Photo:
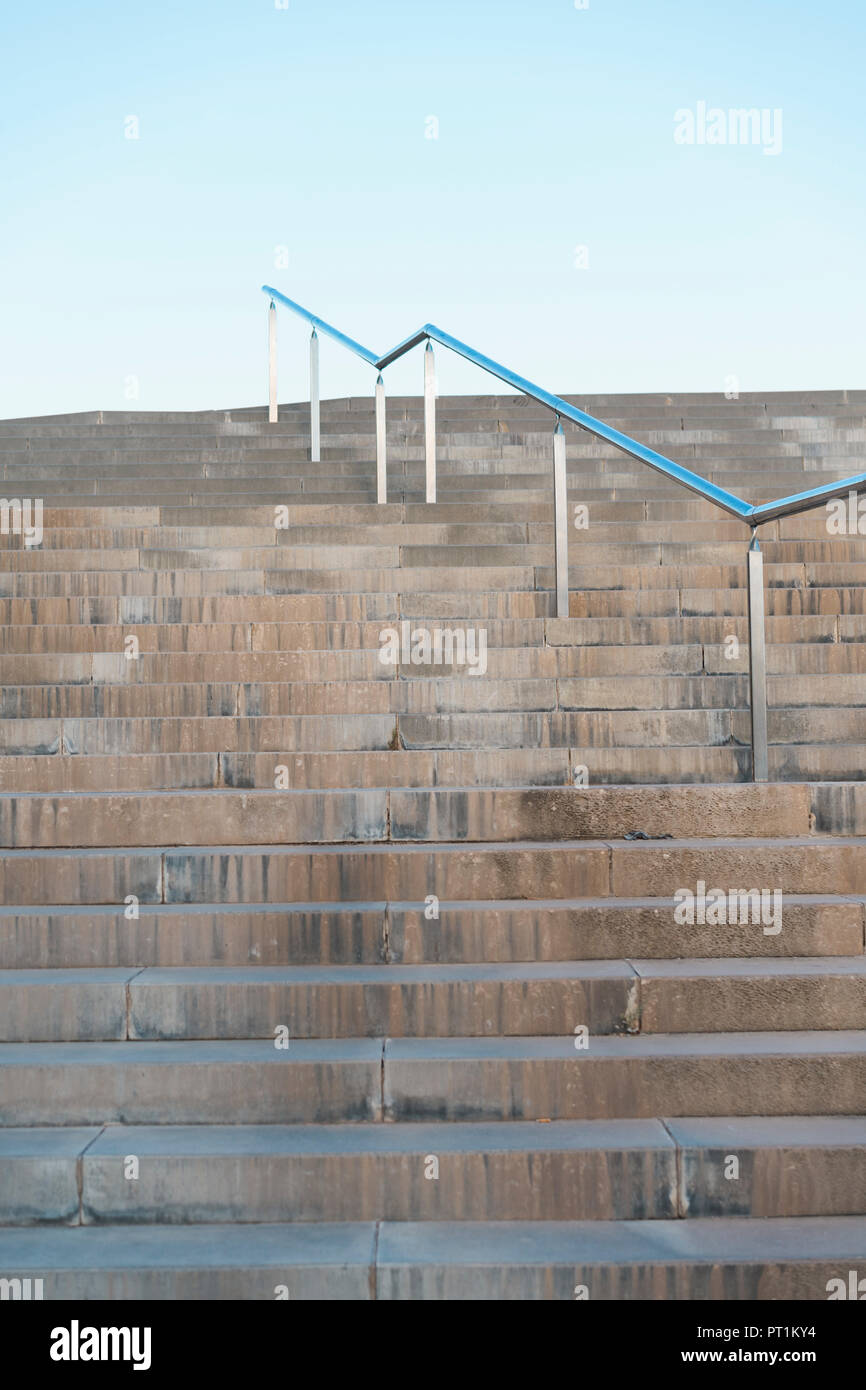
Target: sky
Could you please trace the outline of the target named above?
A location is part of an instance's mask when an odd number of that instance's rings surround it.
[[[550,390],[563,393],[864,388],[866,179],[866,6],[859,0],[600,0],[419,0],[164,0],[23,4],[0,11],[0,417],[97,409],[204,409],[266,403],[267,302],[259,287],[268,282],[380,354],[429,321]],[[280,401],[307,395],[307,327],[284,310],[279,315]],[[335,344],[322,341],[322,396],[372,393],[374,371]],[[442,393],[502,390],[479,370],[440,349],[436,368]],[[420,350],[385,373],[391,393],[421,392]],[[739,108],[764,113],[753,131],[728,115]]]

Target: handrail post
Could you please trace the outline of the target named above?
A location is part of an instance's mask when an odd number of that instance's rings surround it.
[[[568,523],[566,443],[562,425],[558,417],[554,435],[554,493],[556,618],[569,617],[568,542]]]
[[[383,504],[387,503],[387,445],[386,422],[386,401],[385,388],[383,376],[379,373],[376,384],[375,395],[377,486],[377,504]]]
[[[767,782],[769,777],[768,762],[768,728],[764,590],[763,557],[760,547],[757,528],[754,528],[748,554],[748,594],[750,694],[752,765],[752,781]]]
[[[271,299],[268,315],[268,344],[269,366],[269,423],[274,423],[278,421],[277,381],[277,328],[275,303]]]
[[[436,469],[436,397],[435,356],[432,342],[428,339],[424,357],[424,381],[425,455],[426,503],[435,503],[437,486]]]
[[[310,409],[311,431],[311,462],[320,462],[320,406],[319,383],[319,339],[314,327],[310,342]]]

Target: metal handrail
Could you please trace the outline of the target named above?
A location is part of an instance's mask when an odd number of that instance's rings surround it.
[[[313,314],[272,287],[263,286],[262,291],[271,297],[272,301],[278,300],[297,315],[310,323],[312,327],[323,333],[363,359],[370,365],[377,366],[377,355],[335,328],[324,320]]]
[[[361,357],[378,371],[376,387],[377,501],[387,501],[384,369],[426,341],[424,376],[426,501],[436,502],[435,381],[433,342],[442,345],[555,413],[553,447],[555,575],[555,604],[557,617],[569,616],[567,486],[564,437],[561,422],[565,419],[667,477],[751,527],[751,542],[747,554],[752,775],[754,781],[768,781],[767,689],[764,615],[765,597],[762,554],[757,529],[769,521],[810,510],[834,498],[866,490],[866,472],[758,506],[754,506],[574,406],[429,323],[381,357],[266,284],[261,290],[269,296],[270,390],[269,420],[277,421],[275,301],[279,301],[312,326],[310,370],[311,388],[311,457],[319,462],[318,330]]]
[[[754,528],[777,518],[795,514],[852,491],[866,490],[866,473],[860,473],[844,480],[753,507],[741,499],[601,421],[467,345],[430,322],[380,358],[372,352],[271,287],[266,285],[261,290],[273,300],[278,300],[317,329],[349,349],[380,372],[423,342],[433,340],[521,392],[549,408],[558,415],[675,481]]]

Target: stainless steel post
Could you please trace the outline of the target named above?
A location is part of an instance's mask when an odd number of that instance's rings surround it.
[[[754,528],[748,554],[749,671],[750,678],[751,735],[752,749],[752,780],[756,782],[768,782],[768,730],[764,587],[763,560],[757,532]]]
[[[554,485],[555,557],[556,593],[556,617],[569,617],[568,546],[568,511],[567,488],[566,447],[565,435],[561,423],[557,421],[554,437],[554,456],[553,463]]]
[[[435,356],[432,343],[428,338],[424,359],[425,431],[425,455],[426,503],[435,503],[437,483],[436,474],[436,399]]]
[[[384,505],[387,501],[387,445],[386,422],[386,400],[384,380],[380,372],[377,378],[375,394],[376,438],[377,492],[377,503]]]
[[[270,304],[268,315],[269,390],[269,413],[268,417],[270,424],[278,421],[277,385],[277,335],[276,310],[273,299]]]
[[[310,408],[311,430],[311,461],[320,462],[320,407],[319,384],[319,340],[315,328],[312,332],[310,343]]]

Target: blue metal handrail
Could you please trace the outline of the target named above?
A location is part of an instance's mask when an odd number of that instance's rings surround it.
[[[335,340],[380,371],[425,341],[435,341],[553,411],[558,415],[666,476],[754,528],[777,518],[809,510],[832,498],[866,490],[866,473],[757,506],[752,505],[583,411],[458,340],[430,322],[381,358],[270,286],[263,285],[262,292],[279,301],[318,330]]]
[[[313,314],[272,287],[262,286],[263,292],[269,295],[272,301],[278,300],[296,314],[307,321],[316,329],[359,356],[370,365],[377,366],[377,355],[353,339],[342,333],[324,320]]]
[[[565,441],[561,421],[565,419],[690,490],[753,528],[747,557],[748,585],[750,708],[752,732],[752,776],[755,781],[768,781],[768,724],[763,559],[758,538],[758,526],[775,519],[811,509],[830,499],[866,490],[866,472],[755,507],[512,371],[429,323],[380,358],[269,285],[261,288],[270,298],[270,381],[269,420],[278,420],[275,354],[276,299],[313,326],[311,341],[311,459],[319,461],[318,329],[376,368],[377,502],[387,502],[384,368],[426,341],[424,381],[426,502],[436,501],[435,386],[433,341],[443,346],[556,413],[553,441],[555,608],[557,618],[569,616],[567,486]]]

